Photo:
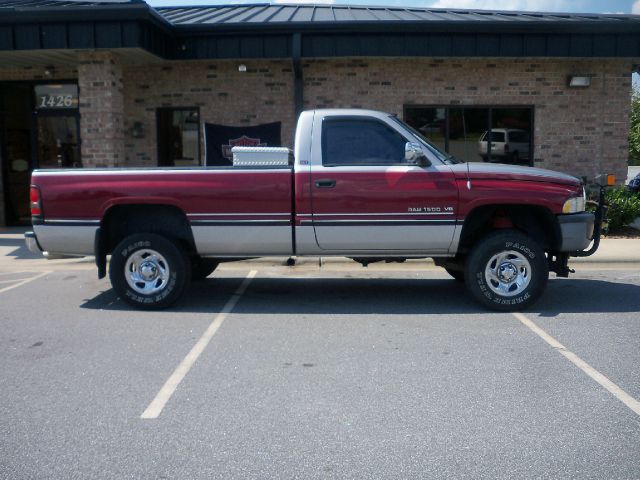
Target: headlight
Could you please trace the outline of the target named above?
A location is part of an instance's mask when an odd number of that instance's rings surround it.
[[[566,214],[583,212],[585,210],[586,200],[586,192],[583,186],[581,196],[572,197],[565,201],[562,211]]]

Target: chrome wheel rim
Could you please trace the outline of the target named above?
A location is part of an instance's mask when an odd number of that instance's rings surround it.
[[[485,271],[485,279],[490,289],[495,293],[501,296],[510,297],[515,296],[523,292],[528,286],[531,280],[531,267],[529,262],[525,256],[517,251],[510,250],[501,252],[491,257],[486,266]]]
[[[170,275],[170,270],[169,265],[165,258],[155,250],[147,249],[142,249],[133,253],[127,260],[124,270],[126,280],[129,286],[135,291],[140,294],[149,295],[159,292],[167,285]]]

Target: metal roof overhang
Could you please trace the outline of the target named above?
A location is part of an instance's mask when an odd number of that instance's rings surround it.
[[[153,10],[144,3],[130,3],[126,4],[102,5],[98,8],[81,6],[69,8],[45,8],[41,7],[14,9],[7,11],[0,10],[0,52],[41,50],[122,49],[132,49],[139,48],[162,58],[166,57],[172,35],[171,26]]]
[[[625,23],[603,19],[598,21],[506,22],[406,21],[359,21],[230,23],[176,25],[169,22],[146,4],[137,2],[96,7],[51,8],[37,7],[0,12],[0,51],[11,52],[44,50],[121,49],[141,49],[163,59],[179,60],[241,58],[315,58],[361,56],[488,57],[533,57],[640,58],[640,28],[636,22]]]
[[[219,58],[282,57],[291,55],[291,47],[288,40],[298,35],[301,40],[301,54],[302,58],[327,57],[368,56],[483,57],[601,57],[636,58],[640,56],[640,35],[637,28],[614,28],[599,25],[597,29],[557,24],[543,28],[526,25],[516,27],[499,24],[470,25],[434,24],[425,25],[417,22],[385,25],[356,23],[325,26],[307,25],[294,28],[290,25],[269,25],[259,29],[234,27],[216,28],[175,28],[173,49],[169,53],[170,58],[178,59]]]

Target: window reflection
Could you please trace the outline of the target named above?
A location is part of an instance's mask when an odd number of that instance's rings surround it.
[[[158,166],[200,166],[200,141],[199,110],[195,108],[164,108],[158,110],[157,116],[158,128]]]
[[[405,108],[405,122],[417,129],[441,149],[463,161],[476,161],[510,163],[524,165],[532,165],[532,120],[533,110],[529,107],[477,107],[473,106],[439,107],[429,107],[414,106]]]

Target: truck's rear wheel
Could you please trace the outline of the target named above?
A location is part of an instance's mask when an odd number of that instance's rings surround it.
[[[167,307],[174,303],[180,297],[187,286],[191,277],[190,263],[184,251],[175,243],[157,234],[142,233],[128,236],[117,245],[112,254],[109,271],[110,280],[115,291],[127,302],[136,307],[144,309],[158,309]]]
[[[532,304],[541,296],[548,280],[548,264],[544,252],[534,239],[513,230],[505,230],[492,233],[480,240],[468,256],[465,271],[465,282],[473,297],[482,304],[492,309],[502,311],[512,311],[524,309]]]

